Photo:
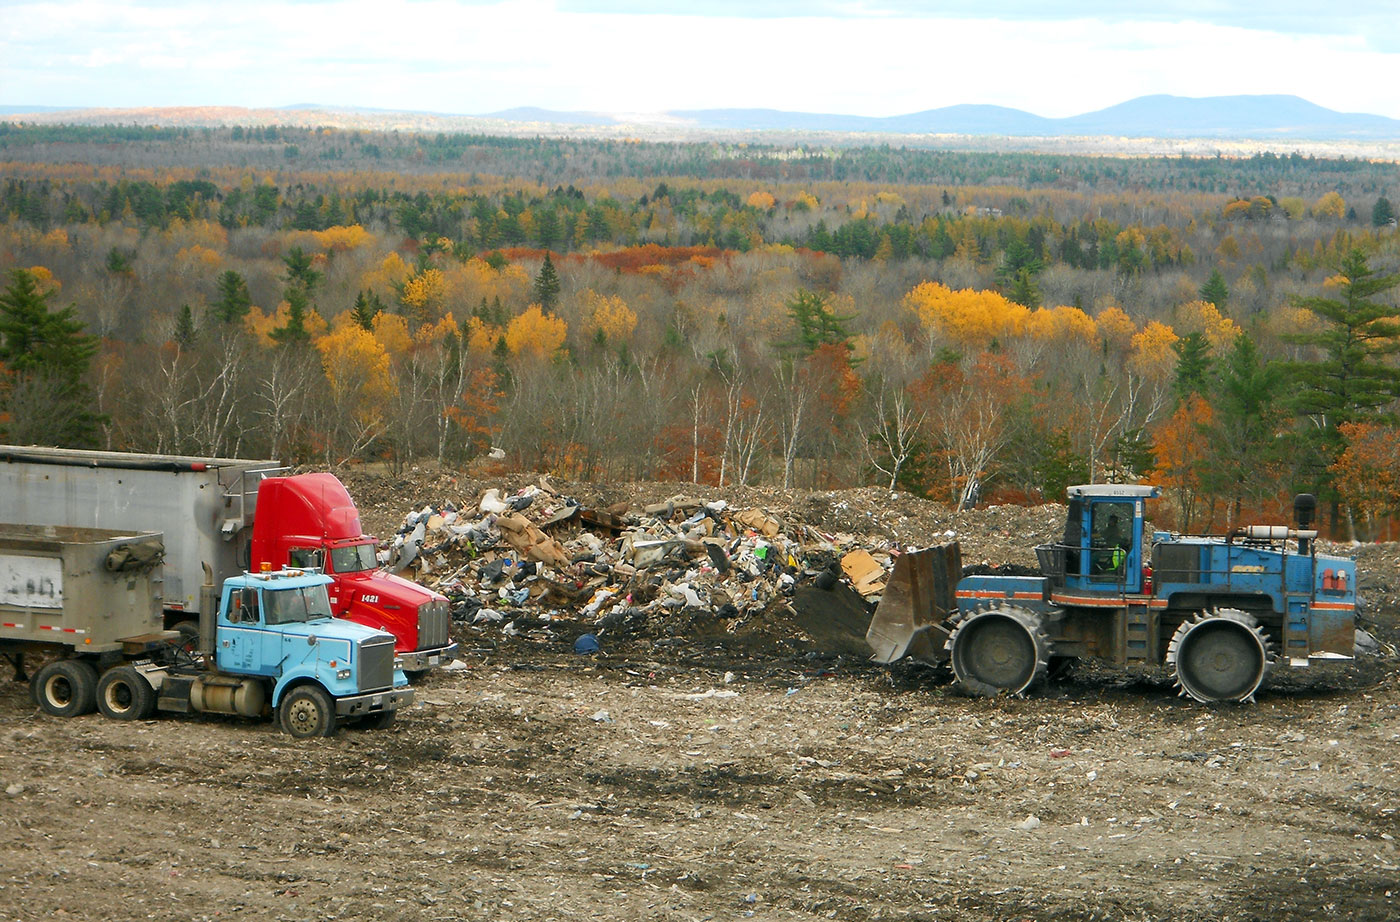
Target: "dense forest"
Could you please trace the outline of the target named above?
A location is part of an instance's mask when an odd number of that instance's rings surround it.
[[[1400,397],[1400,240],[1392,201],[1400,189],[1396,163],[1265,153],[1249,157],[1132,158],[855,147],[483,137],[276,127],[187,128],[0,125],[0,435],[4,441],[339,463],[479,462],[579,477],[830,487],[874,482],[958,502],[1061,498],[1066,483],[1110,479],[1161,483],[1177,528],[1221,528],[1262,513],[1275,519],[1298,489],[1322,495],[1337,535],[1375,536],[1400,508],[1397,402]]]

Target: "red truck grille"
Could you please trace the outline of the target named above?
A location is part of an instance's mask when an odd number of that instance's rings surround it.
[[[418,649],[422,650],[445,646],[449,643],[450,608],[446,600],[437,600],[422,604],[419,609],[418,638]]]

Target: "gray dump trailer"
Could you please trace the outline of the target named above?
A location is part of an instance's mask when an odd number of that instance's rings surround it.
[[[168,645],[170,635],[162,630],[162,540],[160,534],[67,527],[0,524],[0,652],[14,664],[18,677],[25,677],[24,655],[59,656],[39,670],[32,683],[37,698],[53,713],[80,713],[91,709],[98,681],[97,662],[135,657]]]

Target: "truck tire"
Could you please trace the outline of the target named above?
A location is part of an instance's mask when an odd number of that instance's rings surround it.
[[[132,666],[119,666],[109,670],[98,680],[96,690],[96,702],[98,710],[106,717],[117,720],[143,720],[149,718],[156,711],[156,692],[142,675]]]
[[[1044,676],[1051,653],[1051,646],[1040,615],[1017,605],[974,610],[961,617],[946,643],[950,662],[959,686],[970,695],[991,696],[999,694],[1020,695]]]
[[[1268,639],[1254,616],[1239,609],[1222,608],[1211,612],[1202,612],[1180,624],[1169,643],[1166,662],[1173,672],[1180,694],[1203,703],[1232,701],[1252,702],[1256,692],[1268,675],[1272,662]]]
[[[302,685],[288,692],[283,698],[278,708],[278,719],[283,731],[298,739],[330,736],[335,732],[336,720],[333,702],[328,694],[315,685]]]
[[[173,629],[181,635],[177,644],[183,652],[193,655],[198,648],[199,634],[199,625],[193,621],[187,620],[176,623]]]
[[[53,716],[72,717],[90,713],[96,708],[96,695],[97,677],[96,670],[87,662],[76,659],[62,659],[47,664],[39,670],[31,682],[31,689],[34,699],[41,710]]]

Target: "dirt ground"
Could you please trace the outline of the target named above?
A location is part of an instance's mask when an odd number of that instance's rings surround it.
[[[1400,665],[1384,656],[1332,671],[1280,675],[1249,706],[1205,707],[1177,697],[1168,679],[1085,668],[1022,699],[966,699],[919,666],[877,666],[789,623],[731,622],[692,614],[614,637],[597,656],[574,655],[569,640],[588,626],[557,622],[513,636],[457,624],[464,659],[418,685],[418,703],[386,731],[343,730],[332,739],[295,742],[264,721],[178,715],[127,725],[93,715],[70,720],[45,717],[0,662],[0,920],[83,919],[225,920],[702,919],[1192,920],[1391,919],[1400,911]],[[1395,609],[1372,612],[1390,639]]]

